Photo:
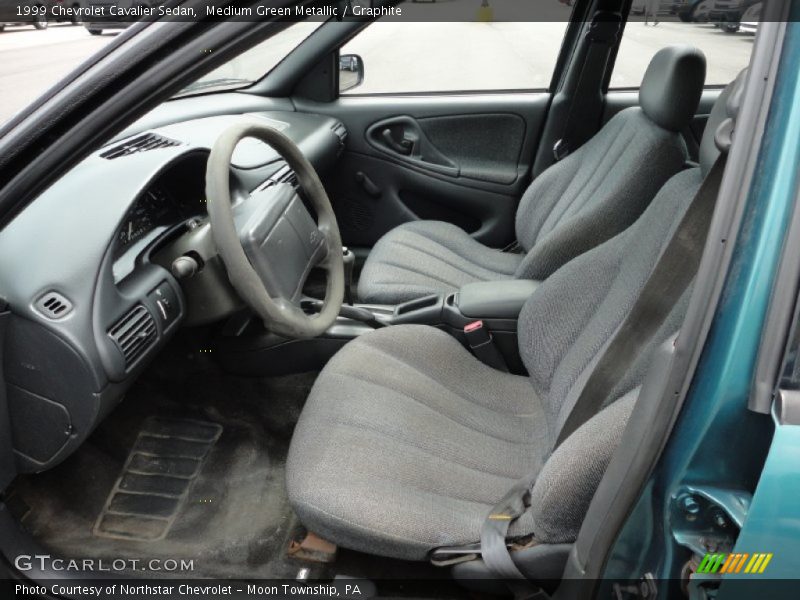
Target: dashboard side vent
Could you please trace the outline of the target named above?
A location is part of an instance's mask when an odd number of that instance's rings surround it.
[[[61,319],[70,313],[73,309],[73,305],[68,299],[58,292],[51,291],[46,293],[36,301],[34,305],[37,310],[46,317],[52,320]]]
[[[288,184],[297,187],[298,183],[297,175],[290,166],[285,164],[274,172],[264,184],[258,189],[266,189],[271,186],[278,184]]]
[[[138,358],[154,343],[156,336],[156,325],[151,313],[141,304],[135,307],[119,320],[109,331],[109,335],[124,357],[126,369],[133,365]]]
[[[275,174],[275,179],[276,183],[285,183],[294,186],[298,186],[298,181],[296,173],[290,168],[288,167],[283,170]]]
[[[146,133],[123,142],[100,154],[101,157],[110,160],[139,152],[181,145],[181,142],[153,133]]]

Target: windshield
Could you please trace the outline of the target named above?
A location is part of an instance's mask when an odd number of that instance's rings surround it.
[[[293,24],[284,30],[241,54],[205,75],[179,92],[176,96],[183,96],[244,87],[253,83],[266,75],[315,31],[322,25],[323,21],[304,21]]]

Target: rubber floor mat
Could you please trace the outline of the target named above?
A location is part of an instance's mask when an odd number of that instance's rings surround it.
[[[125,463],[120,476],[113,487],[93,528],[93,535],[100,537],[146,541],[160,540],[166,536],[184,504],[191,488],[198,476],[209,452],[222,433],[222,427],[215,423],[185,419],[170,419],[151,417],[145,421]]]

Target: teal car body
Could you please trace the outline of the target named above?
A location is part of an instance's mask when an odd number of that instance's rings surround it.
[[[793,594],[800,567],[800,425],[775,413],[759,414],[748,409],[764,325],[797,198],[800,169],[800,23],[788,22],[763,142],[728,277],[685,403],[665,451],[616,542],[605,571],[604,585],[620,590],[651,586],[668,597],[680,595],[681,574],[691,561],[696,569],[704,553],[743,554],[738,572],[722,573],[724,560],[715,573],[693,573],[687,590],[690,598],[751,598],[755,592],[768,598]],[[749,562],[761,553],[771,555],[762,573]],[[796,22],[800,3],[794,2],[793,13]],[[790,362],[797,356],[789,348]],[[625,580],[634,588],[619,585]]]

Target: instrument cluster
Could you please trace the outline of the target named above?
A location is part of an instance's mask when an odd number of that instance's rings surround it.
[[[175,164],[147,187],[136,199],[120,225],[115,236],[113,253],[116,260],[128,252],[145,246],[161,233],[192,217],[206,215],[206,209],[203,180],[205,168],[205,158],[195,156]]]

